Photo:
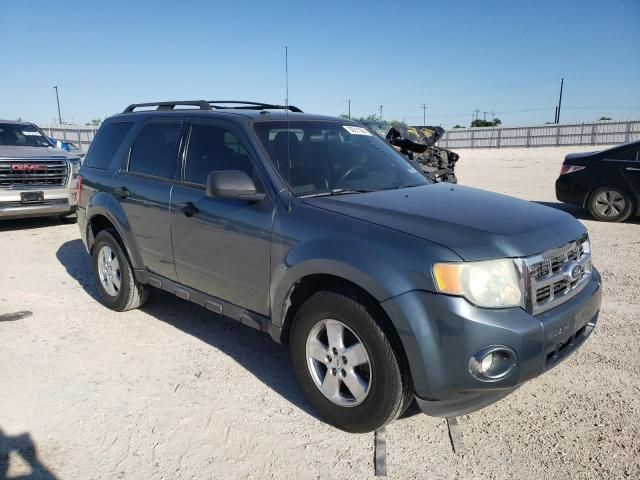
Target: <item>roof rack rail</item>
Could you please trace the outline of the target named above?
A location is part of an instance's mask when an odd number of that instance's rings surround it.
[[[259,110],[265,110],[269,109],[280,110],[287,110],[298,113],[303,113],[301,109],[292,105],[280,105],[257,102],[246,101],[228,100],[209,100],[208,102],[213,108],[220,109],[236,109]],[[231,106],[224,106],[229,105]]]
[[[295,106],[291,105],[286,106],[248,101],[222,100],[214,100],[210,101],[200,100],[192,100],[188,101],[174,101],[154,102],[134,104],[129,105],[122,113],[132,113],[136,108],[149,107],[156,107],[156,110],[175,110],[175,106],[192,106],[197,107],[201,110],[226,109],[264,110],[272,109],[277,110],[287,110],[298,113],[302,113],[302,110]]]
[[[212,106],[207,102],[203,100],[197,100],[193,101],[174,101],[154,102],[134,104],[129,105],[122,113],[129,113],[133,112],[136,108],[147,107],[157,107],[156,110],[174,110],[176,106],[197,106],[201,110],[213,110]]]

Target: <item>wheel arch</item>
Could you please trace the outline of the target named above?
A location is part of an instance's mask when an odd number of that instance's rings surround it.
[[[142,268],[143,262],[137,251],[131,230],[126,216],[119,203],[115,201],[108,195],[104,193],[98,193],[92,197],[90,204],[87,205],[86,237],[88,250],[91,253],[95,238],[99,232],[105,229],[112,229],[116,232],[120,242],[134,269],[138,269]]]
[[[283,344],[288,345],[292,328],[295,322],[294,318],[298,310],[308,298],[321,291],[333,291],[347,296],[363,304],[371,312],[378,323],[387,336],[394,349],[399,356],[402,364],[410,374],[410,364],[399,333],[392,320],[382,306],[381,299],[352,279],[331,273],[310,273],[299,278],[289,288],[282,307],[280,327],[275,330],[279,333],[276,340]]]

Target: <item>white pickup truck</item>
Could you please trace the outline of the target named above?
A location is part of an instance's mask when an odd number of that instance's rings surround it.
[[[0,120],[0,219],[58,215],[65,221],[75,221],[77,204],[75,197],[76,179],[82,160],[75,154],[55,147],[49,138],[34,124],[26,122]]]

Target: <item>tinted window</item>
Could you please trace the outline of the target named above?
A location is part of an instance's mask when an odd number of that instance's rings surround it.
[[[22,124],[0,123],[0,145],[5,146],[20,146],[43,147],[50,147],[51,143],[45,138],[37,128],[29,124]]]
[[[615,153],[607,156],[606,158],[611,159],[629,161],[638,161],[638,154],[640,149],[636,148],[637,149],[633,149]]]
[[[240,141],[234,134],[223,128],[205,125],[193,125],[190,137],[185,168],[185,181],[201,185],[205,185],[209,173],[213,171],[232,170],[243,170],[250,176],[254,176],[252,165],[245,148]]]
[[[154,123],[145,126],[134,142],[131,151],[129,162],[129,171],[168,179],[174,179],[175,175],[177,151],[181,128],[181,124],[177,123]]]
[[[93,141],[85,162],[87,166],[95,168],[104,169],[108,168],[115,153],[133,124],[130,122],[124,122],[120,123],[109,123],[104,125],[98,132],[96,137]]]

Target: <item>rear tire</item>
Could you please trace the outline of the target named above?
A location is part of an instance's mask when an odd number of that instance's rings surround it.
[[[631,216],[635,208],[632,198],[625,190],[617,187],[606,187],[599,187],[590,194],[587,202],[587,206],[592,216],[598,220],[608,222],[623,222]]]
[[[102,230],[97,234],[92,250],[93,268],[98,290],[102,303],[109,308],[116,311],[125,311],[141,307],[148,299],[148,287],[136,281],[131,265],[119,242],[113,233],[107,230]]]
[[[300,307],[295,316],[290,339],[290,352],[296,378],[306,398],[318,414],[331,425],[348,432],[357,433],[371,432],[395,420],[409,404],[412,397],[411,379],[399,348],[394,339],[386,334],[373,309],[367,307],[365,303],[339,292],[323,291],[312,296]],[[342,340],[336,340],[340,331]]]

